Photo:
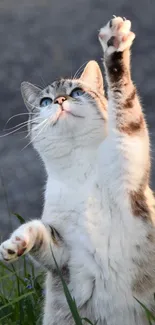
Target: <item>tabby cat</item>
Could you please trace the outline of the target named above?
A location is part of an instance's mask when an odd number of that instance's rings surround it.
[[[94,61],[89,62],[80,78],[76,80],[62,80],[55,82],[42,90],[28,83],[22,83],[22,93],[26,106],[30,112],[29,129],[34,147],[39,153],[44,163],[48,175],[45,196],[45,201],[42,219],[30,221],[13,232],[10,238],[0,246],[1,260],[12,261],[24,254],[28,253],[39,263],[47,270],[46,286],[46,295],[44,311],[43,325],[73,325],[74,323],[66,301],[52,255],[52,251],[71,292],[76,301],[81,317],[86,317],[99,325],[143,325],[147,324],[144,312],[134,297],[138,299],[149,307],[153,308],[155,284],[155,251],[154,200],[152,192],[149,186],[150,164],[150,148],[148,132],[137,91],[131,79],[130,64],[130,48],[136,35],[131,30],[131,22],[120,17],[114,17],[99,31],[99,39],[104,51],[104,62],[108,87],[108,105],[104,95],[102,75],[98,66]]]

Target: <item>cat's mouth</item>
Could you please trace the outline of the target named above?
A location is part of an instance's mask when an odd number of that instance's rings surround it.
[[[56,125],[59,120],[60,118],[61,120],[61,117],[66,115],[70,115],[76,118],[85,118],[84,116],[76,114],[77,113],[74,113],[71,111],[67,109],[63,109],[65,108],[61,106],[59,109],[59,112],[58,110],[57,115],[55,121],[54,120],[52,124],[55,125]]]
[[[62,108],[62,113],[60,115],[65,113],[68,114],[72,115],[72,116],[80,118],[84,118],[84,116],[79,115],[67,110]]]
[[[73,113],[70,109],[63,107],[65,106],[60,105],[60,112],[59,117],[61,117],[61,115],[68,114],[73,116],[74,117],[80,118],[84,118],[84,116],[76,114],[77,113]]]

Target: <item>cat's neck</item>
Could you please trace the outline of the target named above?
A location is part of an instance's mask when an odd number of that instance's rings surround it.
[[[75,185],[84,185],[89,179],[90,181],[91,175],[93,176],[95,172],[96,166],[97,147],[89,148],[87,148],[87,150],[84,146],[83,148],[78,148],[74,149],[68,154],[64,155],[64,157],[57,158],[53,159],[50,155],[44,159],[45,167],[47,172],[48,178],[58,181],[61,183],[64,183],[70,187],[71,185],[71,187]]]

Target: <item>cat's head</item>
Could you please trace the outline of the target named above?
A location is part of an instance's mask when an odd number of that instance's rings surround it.
[[[106,135],[106,122],[107,118],[106,101],[104,95],[102,74],[98,65],[95,61],[90,61],[79,79],[63,79],[54,82],[48,86],[43,90],[27,82],[23,82],[21,86],[21,90],[24,101],[30,113],[29,122],[29,131],[32,143],[42,157],[49,156],[54,159],[68,154],[73,151],[75,147],[87,147],[99,145]]]

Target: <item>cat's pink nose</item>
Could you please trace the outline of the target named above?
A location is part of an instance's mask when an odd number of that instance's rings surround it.
[[[62,96],[55,98],[54,103],[61,105],[62,105],[62,104],[67,98],[65,96]]]

